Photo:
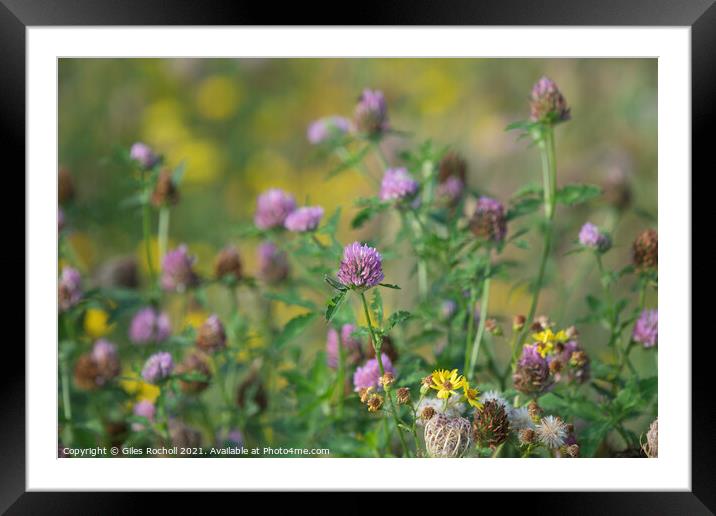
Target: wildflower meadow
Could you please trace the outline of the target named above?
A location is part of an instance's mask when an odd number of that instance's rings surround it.
[[[153,77],[152,106],[135,109],[136,88],[158,63],[134,64],[133,73],[106,78],[127,83],[114,94],[106,127],[119,128],[116,140],[100,145],[75,141],[84,104],[105,102],[81,94],[82,64],[61,64],[61,147],[58,182],[58,456],[82,456],[81,449],[110,446],[118,457],[303,457],[502,458],[657,457],[658,241],[656,213],[655,96],[650,96],[654,68],[647,60],[627,62],[468,60],[443,65],[430,60],[378,63],[283,60],[279,73],[299,75],[318,70],[363,70],[336,82],[277,84],[261,62],[207,64],[167,60],[174,82]],[[408,76],[381,81],[390,67],[414,66],[416,86]],[[306,163],[289,165],[276,149],[300,148]],[[265,131],[264,148],[256,153],[240,140],[255,138],[254,131]],[[196,114],[181,106],[182,85],[191,90]],[[591,96],[580,87],[580,73],[605,94]],[[344,106],[331,113],[317,100],[325,92],[330,106]],[[490,88],[489,98],[474,94],[472,88]],[[240,78],[230,75],[235,66],[248,70]],[[479,117],[458,116],[478,108]],[[310,167],[310,176],[290,171]],[[479,65],[480,78],[468,73]]]

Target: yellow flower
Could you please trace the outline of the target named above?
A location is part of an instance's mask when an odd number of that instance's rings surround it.
[[[561,330],[555,334],[550,328],[548,328],[541,332],[532,334],[532,337],[538,345],[537,349],[542,357],[544,358],[554,350],[554,343],[563,343],[570,340],[565,330]]]
[[[470,388],[469,384],[466,380],[463,384],[463,396],[464,400],[468,402],[470,406],[480,409],[484,406],[479,400],[479,390],[476,388]]]
[[[431,389],[432,388],[438,391],[437,396],[440,399],[448,399],[453,394],[457,394],[457,390],[461,388],[465,382],[465,378],[461,375],[459,375],[457,369],[453,369],[452,371],[444,370],[437,370],[433,372]]]
[[[89,308],[86,312],[84,320],[84,328],[87,335],[94,339],[102,337],[106,335],[111,331],[113,324],[108,324],[109,316],[107,312],[99,308]]]
[[[120,385],[128,394],[133,395],[137,401],[145,400],[154,403],[160,394],[160,388],[155,385],[145,382],[135,373],[129,370],[125,370],[122,375],[122,380],[120,380]]]

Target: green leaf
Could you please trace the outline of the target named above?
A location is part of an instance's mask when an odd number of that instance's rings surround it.
[[[540,198],[534,197],[524,197],[512,205],[508,210],[506,217],[508,221],[530,214],[538,210],[544,201]]]
[[[325,274],[324,278],[327,283],[336,290],[344,292],[348,290],[346,286],[342,284],[332,277]]]
[[[575,184],[573,185],[567,185],[558,191],[555,199],[557,203],[565,204],[571,206],[584,203],[597,197],[602,194],[602,190],[599,186],[584,184]]]
[[[384,331],[388,331],[397,325],[400,324],[413,317],[413,315],[407,311],[401,310],[396,312],[395,312],[389,317],[387,325]]]
[[[395,289],[399,290],[402,288],[398,286],[399,285],[384,283],[380,283],[379,285],[386,288]]]
[[[336,295],[330,299],[327,305],[325,316],[326,321],[330,322],[337,313],[339,309],[345,301],[347,290],[342,290]]]
[[[373,289],[373,295],[371,301],[371,309],[373,312],[376,321],[379,326],[382,326],[383,322],[383,304],[382,299],[380,293],[378,289]]]
[[[316,312],[310,312],[308,313],[299,315],[290,320],[284,327],[281,333],[275,338],[275,346],[280,348],[282,346],[288,341],[296,337],[302,333],[314,319],[317,315]]]

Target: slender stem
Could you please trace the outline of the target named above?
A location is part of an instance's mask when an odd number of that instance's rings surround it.
[[[472,334],[474,327],[474,314],[476,298],[476,289],[471,283],[470,288],[469,304],[467,310],[468,325],[466,333],[465,346],[465,355],[463,371],[467,371],[469,366],[469,360],[470,356],[469,351],[472,338]]]
[[[158,234],[158,254],[160,263],[166,253],[167,249],[168,236],[169,232],[170,214],[169,207],[165,206],[162,206],[159,211]]]
[[[525,326],[520,334],[520,343],[531,324],[535,314],[544,279],[546,265],[552,243],[554,228],[553,222],[556,202],[556,157],[553,130],[551,126],[547,126],[539,143],[540,150],[542,158],[543,176],[544,208],[546,226],[544,235],[543,250],[541,257],[536,281],[529,311]]]
[[[382,342],[379,342],[374,332],[366,299],[364,293],[360,291],[360,295],[364,310],[365,317],[369,328],[381,377],[383,377],[385,373],[382,361]],[[406,455],[410,453],[404,437],[393,399],[391,387],[384,387],[385,392],[389,402],[390,410],[394,420],[402,446]]]
[[[342,334],[338,334],[338,361],[337,384],[336,392],[338,400],[338,417],[342,419],[343,413],[345,381],[345,351],[342,340]]]
[[[72,416],[70,390],[69,369],[67,358],[63,352],[60,356],[61,378],[61,382],[63,406],[63,412],[66,421],[71,422]],[[72,322],[67,314],[64,314],[63,320],[68,338],[74,342],[74,330],[72,326]]]
[[[487,258],[487,265],[485,271],[485,277],[483,281],[481,302],[480,307],[480,320],[476,336],[472,346],[472,350],[469,368],[468,371],[468,378],[472,378],[477,361],[480,347],[481,344],[488,312],[488,308],[490,288],[491,258],[491,253],[488,249]]]
[[[151,283],[154,285],[156,278],[152,256],[152,252],[151,248],[152,242],[150,225],[151,227],[151,216],[150,205],[147,198],[143,206],[143,237],[145,244],[146,259]]]
[[[418,251],[418,286],[420,299],[424,301],[427,297],[428,293],[428,274],[426,261],[422,255],[422,248],[418,249],[418,245],[422,247],[423,236],[426,231],[425,227],[420,219],[418,214],[414,210],[410,212],[414,222],[413,226],[417,237],[416,253]]]

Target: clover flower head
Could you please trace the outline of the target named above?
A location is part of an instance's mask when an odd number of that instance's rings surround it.
[[[557,449],[564,445],[567,437],[567,426],[560,418],[549,415],[541,419],[535,430],[537,438],[543,445],[551,449]]]
[[[544,392],[552,386],[554,379],[550,374],[549,362],[540,352],[537,344],[532,345],[524,345],[513,376],[513,381],[514,385],[517,390],[526,394],[535,394]]]
[[[146,382],[155,384],[169,376],[173,371],[174,367],[174,363],[170,353],[166,352],[159,352],[150,356],[147,360],[142,370],[141,376]]]
[[[445,201],[450,206],[456,205],[462,197],[465,186],[463,180],[456,176],[450,176],[446,179],[438,184],[437,192],[437,196]]]
[[[436,396],[440,399],[447,399],[451,396],[457,394],[457,391],[462,388],[466,382],[465,377],[459,374],[457,369],[451,370],[437,370],[433,372],[431,377],[432,381],[431,388],[438,391]]]
[[[611,246],[611,238],[606,234],[601,232],[597,226],[587,221],[582,227],[579,233],[579,241],[582,246],[594,249],[600,252],[606,252]]]
[[[654,229],[647,229],[638,235],[633,244],[633,260],[634,264],[638,270],[644,270],[655,269],[658,264],[658,232]]]
[[[480,446],[488,446],[493,449],[506,441],[509,436],[510,427],[509,422],[508,413],[504,406],[498,402],[493,400],[488,400],[484,405],[475,410],[472,424],[473,436]]]
[[[143,168],[148,170],[153,168],[157,164],[158,164],[161,158],[147,145],[141,142],[135,142],[130,149],[130,158],[138,163]]]
[[[175,249],[168,251],[162,259],[162,266],[161,285],[164,290],[182,292],[198,283],[198,278],[193,269],[195,258],[189,255],[187,246],[183,244]]]
[[[348,245],[344,248],[344,252],[337,275],[338,280],[346,287],[362,290],[368,289],[376,286],[382,282],[384,278],[382,267],[382,257],[376,249],[357,242]]]
[[[364,89],[355,108],[354,117],[355,124],[358,130],[369,135],[378,135],[387,130],[389,126],[388,121],[387,105],[383,93],[377,90]]]
[[[197,339],[196,343],[198,348],[210,353],[218,351],[226,347],[226,335],[224,327],[219,318],[216,314],[211,314],[199,328],[197,334]]]
[[[419,188],[419,184],[410,174],[405,168],[390,168],[385,171],[381,184],[380,197],[381,201],[393,201],[412,200],[418,192]]]
[[[438,168],[438,179],[440,183],[444,183],[448,179],[452,177],[460,179],[462,184],[465,184],[467,172],[467,162],[459,153],[454,150],[450,150],[441,158]]]
[[[371,358],[362,366],[357,368],[354,374],[353,381],[354,385],[354,389],[357,393],[362,389],[367,389],[371,387],[375,389],[381,386],[379,381],[381,376],[380,371],[380,367],[376,358]],[[395,374],[395,370],[389,357],[385,354],[381,353],[383,367],[385,372]]]
[[[279,283],[287,278],[290,270],[289,265],[288,258],[285,252],[281,251],[274,243],[266,241],[262,243],[258,248],[259,276],[265,282],[272,285]]]
[[[82,297],[83,293],[81,283],[81,276],[78,270],[72,267],[65,266],[62,270],[58,284],[58,304],[60,312],[66,311],[78,304]]]
[[[650,348],[656,346],[658,343],[658,310],[654,309],[644,309],[640,315],[635,324],[632,337],[634,341],[642,344],[646,348]]]
[[[350,131],[351,125],[349,120],[340,116],[329,116],[317,120],[313,122],[308,126],[307,133],[307,138],[310,143],[315,145],[324,143],[342,136]]]
[[[241,280],[243,275],[243,267],[238,249],[234,246],[229,245],[221,250],[216,257],[214,265],[214,271],[216,278],[222,278],[226,276],[230,276],[237,280]]]
[[[305,232],[314,231],[318,226],[324,214],[323,208],[319,206],[313,206],[298,208],[287,216],[284,223],[284,227],[288,230],[294,232]]]
[[[340,334],[335,328],[329,328],[326,341],[327,362],[329,367],[333,369],[337,368],[339,359],[339,339],[343,350],[347,366],[355,365],[360,360],[361,354],[361,340],[352,335],[356,328],[353,324],[345,324],[341,327]]]
[[[146,418],[149,422],[153,422],[156,413],[156,409],[155,404],[147,400],[143,400],[136,403],[133,408],[133,415]],[[140,431],[144,429],[144,424],[137,422],[131,424],[134,431]]]
[[[163,312],[158,312],[150,307],[146,307],[137,312],[130,323],[129,334],[130,341],[135,344],[145,344],[151,342],[160,342],[165,340],[171,335],[171,327],[168,315]]]
[[[533,87],[530,100],[530,119],[534,122],[540,122],[550,124],[554,124],[569,120],[571,117],[570,109],[567,104],[565,99],[554,81],[543,75]]]
[[[296,202],[293,196],[280,189],[272,188],[257,197],[257,206],[254,217],[255,225],[260,229],[266,230],[283,226],[288,215],[296,209]]]
[[[506,212],[503,204],[495,199],[483,196],[478,199],[473,215],[470,220],[470,229],[477,237],[494,242],[500,242],[504,240],[507,231],[506,220]]]

